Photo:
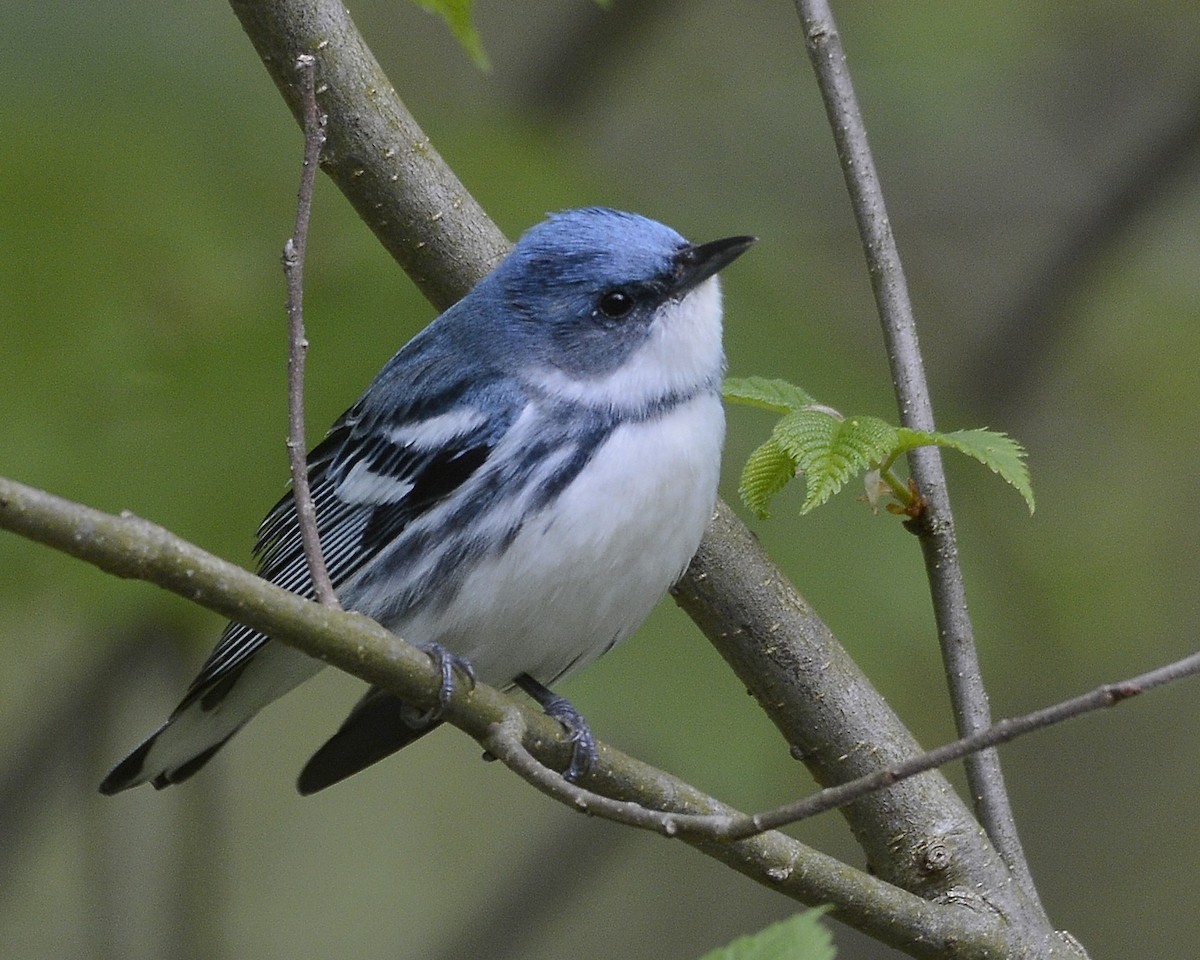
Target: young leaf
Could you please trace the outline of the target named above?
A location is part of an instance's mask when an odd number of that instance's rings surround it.
[[[796,462],[770,437],[750,455],[744,467],[739,485],[739,494],[744,504],[761,519],[767,519],[770,500],[796,475]]]
[[[974,429],[955,431],[949,433],[916,431],[902,428],[898,432],[899,443],[897,453],[919,446],[934,445],[951,448],[972,457],[991,469],[1018,491],[1026,502],[1030,513],[1034,513],[1035,501],[1027,466],[1025,462],[1026,452],[1018,442],[1005,434],[985,429]]]
[[[800,511],[803,515],[822,504],[841,489],[847,481],[884,460],[898,442],[897,429],[876,417],[862,416],[842,420],[822,411],[812,410],[788,414],[779,421],[772,436],[781,448],[796,461],[797,471],[805,474],[806,496]]]
[[[729,378],[724,382],[723,391],[725,399],[734,402],[764,408],[780,413],[786,413],[799,410],[814,403],[814,399],[802,389],[783,380],[754,376],[743,378]]]
[[[919,446],[936,445],[958,450],[986,465],[1020,492],[1032,514],[1035,504],[1022,446],[1002,433],[980,429],[941,433],[894,427],[880,419],[868,416],[846,417],[818,402],[801,388],[782,380],[755,376],[726,379],[722,392],[728,401],[764,408],[782,415],[767,442],[754,451],[744,469],[738,491],[747,507],[764,519],[771,500],[793,476],[803,474],[807,490],[800,514],[809,512],[836,494],[854,475],[875,471],[874,477],[867,477],[868,497],[874,510],[886,486],[906,505],[911,500],[890,468],[900,454]]]
[[[419,6],[428,11],[441,16],[466,52],[480,70],[490,70],[490,64],[479,34],[473,20],[473,12],[474,0],[412,0]]]
[[[820,907],[799,913],[788,919],[767,927],[755,934],[739,938],[728,945],[706,954],[701,960],[833,960],[835,952],[829,930],[820,923],[820,918],[830,908]]]

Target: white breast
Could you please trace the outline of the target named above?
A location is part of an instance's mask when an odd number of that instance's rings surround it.
[[[658,419],[618,426],[574,482],[547,509],[529,520],[505,553],[474,568],[450,608],[435,615],[418,614],[405,623],[392,625],[401,635],[417,643],[436,641],[471,660],[481,681],[505,685],[520,673],[528,673],[545,684],[587,664],[637,628],[692,558],[710,518],[715,501],[725,421],[719,397],[704,393]]]

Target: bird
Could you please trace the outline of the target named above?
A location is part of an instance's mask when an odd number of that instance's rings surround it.
[[[757,238],[737,235],[696,246],[656,220],[602,206],[554,212],[526,231],[495,269],[398,351],[307,457],[307,468],[321,547],[335,593],[343,607],[363,613],[427,652],[442,673],[441,705],[452,695],[455,676],[526,692],[569,731],[573,749],[567,779],[579,779],[595,761],[595,739],[579,711],[549,688],[631,635],[691,562],[715,507],[724,434],[722,303],[717,273],[746,251]],[[112,769],[99,788],[106,796],[148,782],[160,789],[195,775],[258,711],[319,672],[324,664],[241,623],[230,622],[177,707],[159,729]],[[371,687],[302,770],[296,786],[305,796],[338,782],[413,742],[440,723],[441,707],[423,712],[382,688]],[[290,490],[266,513],[253,548],[260,577],[303,596],[315,597]]]

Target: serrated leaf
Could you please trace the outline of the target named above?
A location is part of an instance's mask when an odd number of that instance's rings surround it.
[[[821,505],[842,488],[848,480],[883,461],[898,443],[896,428],[875,417],[863,416],[841,419],[820,411],[803,411],[786,415],[779,421],[772,436],[782,449],[796,461],[798,471],[804,474],[807,495],[800,511],[803,515]]]
[[[801,388],[783,380],[754,376],[742,378],[726,378],[723,387],[723,396],[729,401],[763,408],[782,413],[797,411],[814,403],[814,399]]]
[[[474,0],[411,0],[416,4],[426,10],[440,16],[446,23],[464,50],[481,70],[490,70],[490,63],[482,44],[481,37],[475,26],[473,16]]]
[[[954,449],[975,459],[986,466],[1015,488],[1024,499],[1031,514],[1035,511],[1035,501],[1027,465],[1025,461],[1026,451],[1020,443],[1003,433],[980,428],[956,431],[946,433],[909,430],[903,428],[898,431],[900,452],[918,446],[935,445]]]
[[[788,919],[767,927],[755,934],[739,938],[728,945],[706,954],[701,960],[833,960],[836,952],[828,928],[819,921],[829,907],[819,907],[799,913]]]
[[[773,439],[769,439],[750,454],[744,467],[739,485],[739,494],[745,506],[761,519],[767,519],[770,501],[796,474],[796,463]]]

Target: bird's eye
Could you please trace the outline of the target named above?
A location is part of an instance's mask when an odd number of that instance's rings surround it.
[[[604,293],[598,303],[599,312],[605,317],[611,320],[619,320],[628,315],[634,307],[634,298],[624,290],[617,289]]]

